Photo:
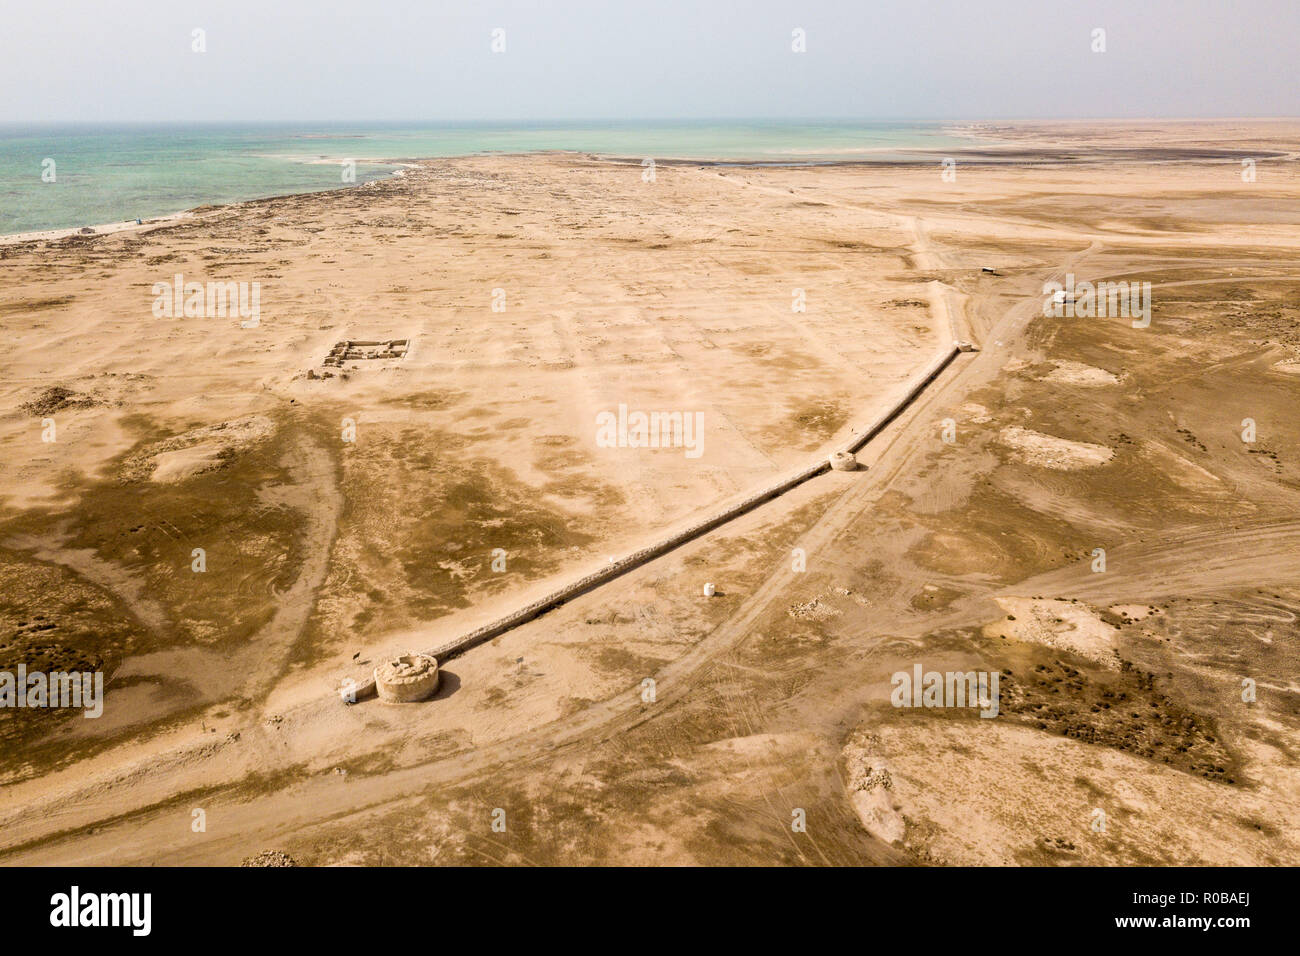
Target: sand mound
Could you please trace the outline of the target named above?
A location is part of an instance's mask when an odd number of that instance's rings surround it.
[[[1141,447],[1145,455],[1149,457],[1154,465],[1178,485],[1191,491],[1205,493],[1219,491],[1223,486],[1221,479],[1188,459],[1157,442],[1144,440]]]
[[[1044,377],[1045,381],[1092,388],[1114,385],[1119,383],[1119,377],[1103,369],[1076,362],[1054,360],[1055,369]]]
[[[254,856],[248,857],[241,862],[240,867],[297,867],[297,862],[287,854],[280,851],[264,850]]]
[[[1248,823],[1267,806],[1264,798],[1244,793],[1233,801],[1241,806],[1230,823],[1216,809],[1224,799],[1223,786],[1132,754],[1000,720],[928,720],[878,728],[873,748],[889,757],[891,811],[905,817],[901,847],[922,863],[973,866],[1040,865],[1108,865],[1135,859],[1153,863],[1187,865],[1262,863],[1278,857],[1278,837]],[[1099,807],[1111,820],[1106,834],[1091,830]],[[873,819],[861,820],[867,831],[885,840],[890,832]],[[845,761],[851,767],[851,744],[845,748]]]
[[[881,754],[878,736],[860,731],[854,734],[843,750],[847,774],[847,787],[854,809],[867,832],[886,843],[899,844],[906,834],[906,823],[894,797],[892,770]]]
[[[793,605],[788,609],[788,614],[792,617],[800,620],[823,621],[841,614],[838,609],[824,602],[816,597],[807,602]]]
[[[221,456],[224,446],[215,442],[210,442],[183,449],[159,454],[155,458],[155,466],[150,479],[162,483],[179,481],[189,476],[218,468],[222,462]]]
[[[217,469],[233,458],[236,452],[269,436],[274,430],[274,424],[265,416],[251,416],[191,430],[156,443],[128,459],[123,470],[124,481],[149,480],[162,483],[178,482],[192,476]]]
[[[1041,644],[1071,652],[1112,669],[1119,669],[1117,650],[1118,630],[1104,621],[1087,605],[1068,601],[1024,598],[1000,597],[995,601],[1008,612],[1008,617],[985,626],[984,633],[991,637],[1006,636],[1016,640]]]
[[[1071,441],[1054,437],[1016,426],[1011,426],[1001,431],[999,440],[1017,452],[1020,459],[1028,464],[1060,470],[1072,470],[1097,466],[1107,463],[1113,456],[1114,452],[1105,446]]]
[[[24,403],[20,407],[23,412],[38,417],[45,417],[64,409],[92,407],[98,403],[95,399],[62,386],[52,386],[45,389],[35,398]]]

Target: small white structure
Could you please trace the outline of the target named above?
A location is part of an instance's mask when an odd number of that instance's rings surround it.
[[[716,593],[716,589],[714,583],[705,583],[703,587],[703,593],[705,597],[713,597]]]
[[[834,453],[830,456],[829,461],[831,468],[836,471],[851,471],[856,470],[858,464],[853,453],[845,451],[839,451]]]
[[[428,699],[438,690],[440,676],[436,659],[427,655],[412,652],[386,662],[375,668],[374,673],[377,695],[383,700],[391,702],[413,702]]]
[[[979,351],[978,347],[971,342],[964,340],[958,340],[954,342],[955,347],[961,352],[972,352]]]

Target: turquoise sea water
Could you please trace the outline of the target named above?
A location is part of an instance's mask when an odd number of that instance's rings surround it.
[[[717,122],[419,126],[62,126],[32,127],[0,126],[0,234],[67,228],[163,215],[199,206],[345,186],[341,162],[356,160],[356,184],[390,175],[394,168],[379,161],[474,154],[486,151],[574,150],[612,156],[776,162],[804,162],[910,158],[915,150],[952,148],[970,142],[947,133],[940,124]],[[53,182],[42,179],[53,160]]]

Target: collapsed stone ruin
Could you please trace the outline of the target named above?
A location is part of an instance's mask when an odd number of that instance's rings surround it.
[[[409,348],[409,339],[399,339],[386,341],[346,340],[333,346],[328,355],[322,364],[327,367],[342,368],[345,362],[360,362],[390,360],[399,360],[405,357]]]

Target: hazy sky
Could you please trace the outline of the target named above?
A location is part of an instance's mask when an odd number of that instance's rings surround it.
[[[496,0],[211,0],[19,0],[6,4],[0,36],[0,121],[462,120],[755,117],[969,119],[1048,117],[1294,116],[1300,113],[1300,0],[753,0]],[[1106,30],[1106,53],[1091,52],[1093,28]],[[191,52],[193,29],[206,30],[206,53]],[[793,29],[806,30],[806,53],[791,52]],[[491,52],[493,28],[505,30],[505,53]]]

